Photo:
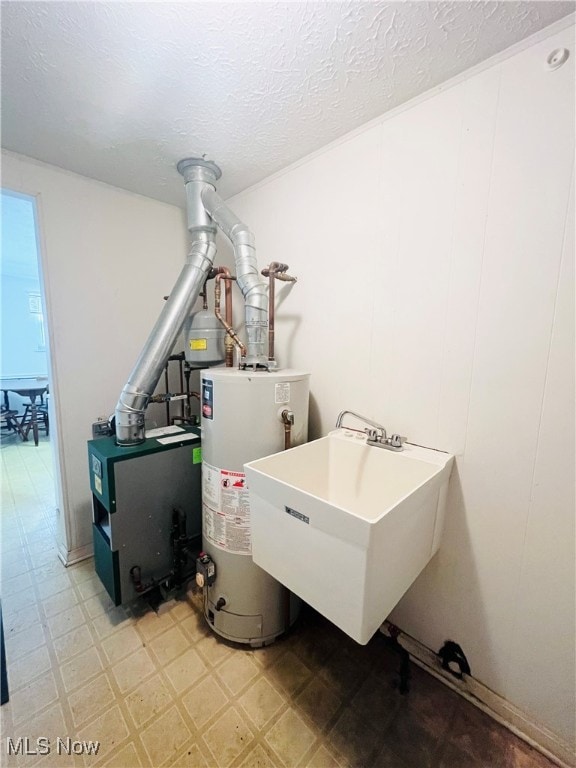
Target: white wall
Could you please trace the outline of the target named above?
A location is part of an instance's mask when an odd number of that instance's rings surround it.
[[[294,287],[280,287],[276,338],[280,363],[312,371],[312,438],[328,432],[342,408],[357,410],[418,443],[457,453],[443,548],[399,604],[390,619],[435,651],[450,637],[463,647],[475,676],[569,744],[574,740],[574,294],[574,200],[570,198],[574,159],[574,40],[572,27],[379,122],[229,201],[232,207],[255,231],[259,262],[283,261],[300,280]],[[572,51],[570,62],[554,73],[546,69],[546,57],[554,48],[566,46]]]
[[[59,543],[64,557],[73,558],[91,549],[91,500],[88,474],[86,441],[91,437],[91,424],[98,416],[112,413],[123,386],[163,305],[163,296],[169,293],[185,260],[187,249],[187,234],[182,210],[9,153],[2,152],[2,187],[37,196],[42,268],[45,286],[52,364],[51,396],[56,402],[58,417],[53,429],[59,448],[58,460],[63,481],[58,502],[69,527]]]

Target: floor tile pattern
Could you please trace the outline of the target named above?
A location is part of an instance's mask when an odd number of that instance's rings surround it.
[[[414,665],[410,693],[402,697],[396,688],[398,661],[378,634],[365,648],[358,645],[308,608],[290,633],[269,647],[255,650],[224,642],[209,632],[201,613],[201,596],[192,588],[182,600],[165,604],[157,614],[141,604],[115,609],[96,576],[91,559],[66,569],[58,561],[54,544],[55,518],[49,441],[41,438],[40,445],[8,442],[2,445],[2,594],[11,701],[1,708],[0,764],[10,766],[108,766],[122,768],[184,766],[188,768],[464,768],[550,768],[551,763],[494,721]],[[30,754],[7,755],[7,738],[13,743],[26,736]],[[49,740],[52,752],[43,755],[37,741],[40,737]],[[89,754],[89,742],[101,742],[97,754]]]

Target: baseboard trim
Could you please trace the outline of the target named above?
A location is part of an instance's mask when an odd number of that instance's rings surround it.
[[[546,728],[530,720],[528,715],[500,696],[472,676],[459,680],[448,672],[442,669],[440,660],[434,652],[407,634],[401,633],[399,640],[401,644],[408,652],[414,662],[490,716],[562,768],[573,768],[576,764],[572,749],[555,734]],[[379,630],[385,634],[388,625],[386,621]]]
[[[87,559],[93,556],[93,548],[92,544],[85,545],[81,547],[68,551],[61,542],[58,546],[58,556],[65,567],[68,567],[83,560]]]

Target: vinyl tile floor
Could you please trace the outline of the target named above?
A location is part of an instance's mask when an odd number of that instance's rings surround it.
[[[546,768],[554,764],[418,667],[411,664],[411,690],[402,696],[396,688],[398,660],[378,633],[367,646],[359,646],[308,607],[290,632],[271,646],[255,650],[223,641],[209,631],[202,616],[201,595],[193,588],[180,600],[164,604],[158,614],[139,603],[126,608],[114,608],[95,574],[92,559],[65,569],[58,559],[54,542],[56,519],[49,440],[41,438],[40,445],[10,442],[2,443],[2,600],[10,699],[1,709],[0,764],[10,766],[110,766],[116,768],[179,766],[190,768],[339,768]]]

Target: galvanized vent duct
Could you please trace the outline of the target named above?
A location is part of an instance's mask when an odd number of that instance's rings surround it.
[[[205,187],[201,194],[203,205],[213,220],[232,243],[235,257],[236,279],[245,300],[245,322],[247,338],[247,350],[246,359],[242,361],[248,366],[274,367],[274,361],[269,361],[267,355],[268,309],[268,286],[266,281],[262,279],[258,270],[253,235],[249,228],[232,212],[212,187]]]
[[[252,233],[228,208],[215,191],[215,184],[222,174],[215,162],[190,157],[179,162],[177,167],[186,182],[187,226],[192,236],[192,244],[186,262],[121,394],[115,410],[116,438],[117,445],[128,446],[144,442],[144,413],[179,334],[196,301],[213,264],[216,251],[215,238],[217,224],[231,241],[235,252],[237,281],[246,300],[246,328],[248,340],[246,358],[241,361],[246,366],[274,367],[273,361],[268,361],[265,350],[268,324],[267,295],[267,284],[258,274]]]

